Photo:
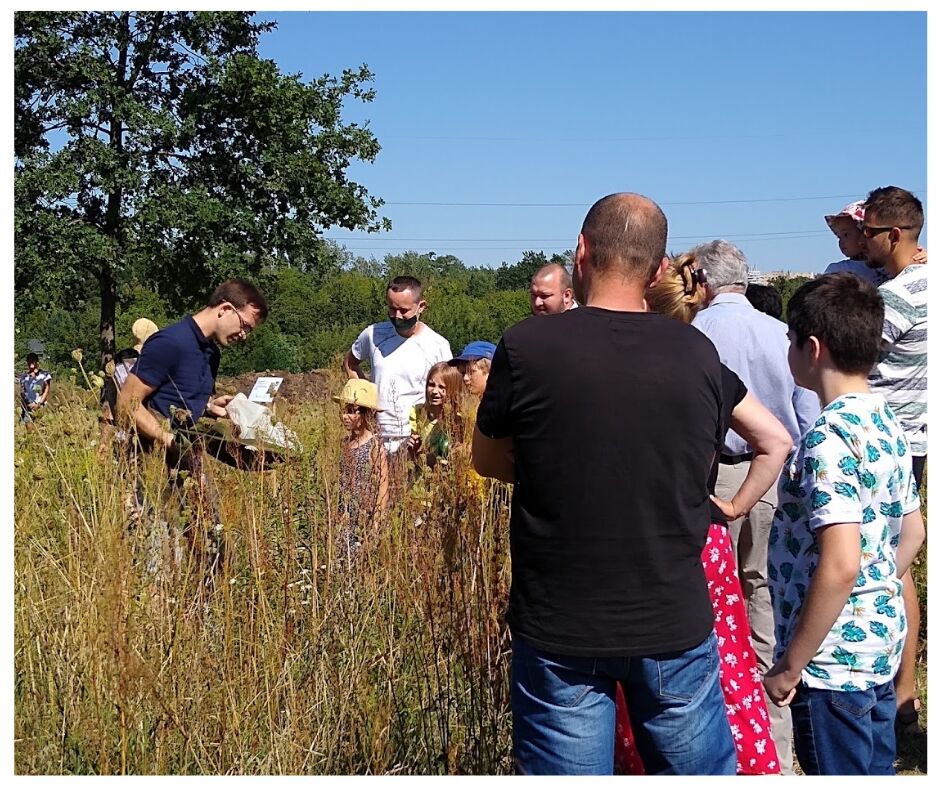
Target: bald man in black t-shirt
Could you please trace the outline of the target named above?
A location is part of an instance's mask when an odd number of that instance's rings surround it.
[[[666,218],[655,203],[637,194],[615,194],[593,205],[579,235],[574,267],[574,288],[582,309],[522,321],[505,332],[495,354],[474,437],[473,462],[479,473],[515,483],[510,530],[513,577],[508,617],[513,636],[512,700],[516,770],[534,774],[611,774],[613,767],[615,687],[622,681],[640,754],[648,774],[735,774],[736,756],[719,681],[718,657],[711,607],[700,558],[709,525],[708,473],[722,438],[720,362],[712,343],[694,328],[647,311],[644,294],[665,269]]]

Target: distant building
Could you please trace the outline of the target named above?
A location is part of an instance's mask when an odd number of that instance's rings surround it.
[[[819,274],[813,272],[793,271],[785,271],[779,270],[767,272],[763,272],[756,270],[750,270],[748,276],[748,283],[767,285],[771,283],[771,280],[779,278],[791,279],[802,278],[813,278]]]

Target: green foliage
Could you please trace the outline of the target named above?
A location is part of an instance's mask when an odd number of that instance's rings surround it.
[[[482,339],[497,342],[506,328],[529,315],[528,278],[519,278],[520,287],[510,290],[497,288],[502,269],[468,268],[456,257],[411,253],[386,257],[382,263],[349,258],[344,249],[324,247],[326,266],[314,268],[280,267],[265,271],[263,288],[270,307],[269,318],[246,343],[230,347],[223,352],[220,374],[233,375],[251,371],[278,370],[297,372],[327,367],[346,351],[365,326],[387,319],[385,296],[388,281],[395,275],[414,273],[424,282],[428,308],[424,314],[425,322],[448,339],[455,353],[470,341]],[[18,309],[16,319],[16,351],[20,360],[25,355],[28,339],[36,338],[46,343],[47,363],[70,366],[70,353],[75,347],[94,348],[100,299],[91,298],[76,310],[56,306],[46,309]],[[132,345],[131,326],[138,317],[148,317],[162,327],[181,318],[184,311],[175,302],[142,284],[123,286],[117,297],[117,347]],[[527,270],[540,260],[527,253],[512,269]]]
[[[789,301],[792,296],[801,285],[812,280],[812,276],[797,276],[793,277],[781,276],[770,278],[769,284],[773,285],[780,292],[783,304],[783,319],[786,320]]]
[[[100,312],[98,345],[104,358],[115,351],[115,317],[121,306],[122,287],[131,281],[158,295],[171,314],[196,307],[219,280],[245,275],[267,285],[270,270],[285,265],[321,274],[338,270],[349,261],[320,237],[331,226],[372,231],[391,227],[377,212],[382,203],[346,175],[354,160],[373,162],[380,147],[369,128],[341,120],[345,100],[372,101],[372,74],[366,66],[305,82],[258,55],[259,37],[275,27],[240,12],[123,12],[18,12],[14,17],[15,37],[15,290],[21,311],[55,307],[74,309],[97,299]]]

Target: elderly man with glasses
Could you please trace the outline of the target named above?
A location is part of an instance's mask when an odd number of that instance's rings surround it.
[[[796,385],[790,372],[787,357],[789,347],[787,325],[755,309],[745,296],[748,279],[748,262],[740,249],[723,239],[696,246],[692,251],[701,267],[707,270],[707,307],[698,314],[692,324],[712,340],[721,360],[786,428],[795,444],[817,418],[820,411],[817,395]],[[772,666],[775,639],[767,570],[768,539],[777,502],[775,484],[751,510],[728,524],[735,550],[758,665],[765,671]],[[721,455],[715,494],[721,499],[730,499],[746,477],[752,456],[751,447],[734,430],[728,430]],[[783,774],[792,774],[792,727],[788,710],[768,703],[774,740]]]

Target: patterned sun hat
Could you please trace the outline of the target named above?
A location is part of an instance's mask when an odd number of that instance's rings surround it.
[[[864,221],[864,200],[859,200],[846,205],[838,214],[832,215],[827,215],[824,217],[828,225],[832,230],[833,221],[838,218],[843,217],[847,217],[852,219],[859,225]]]

